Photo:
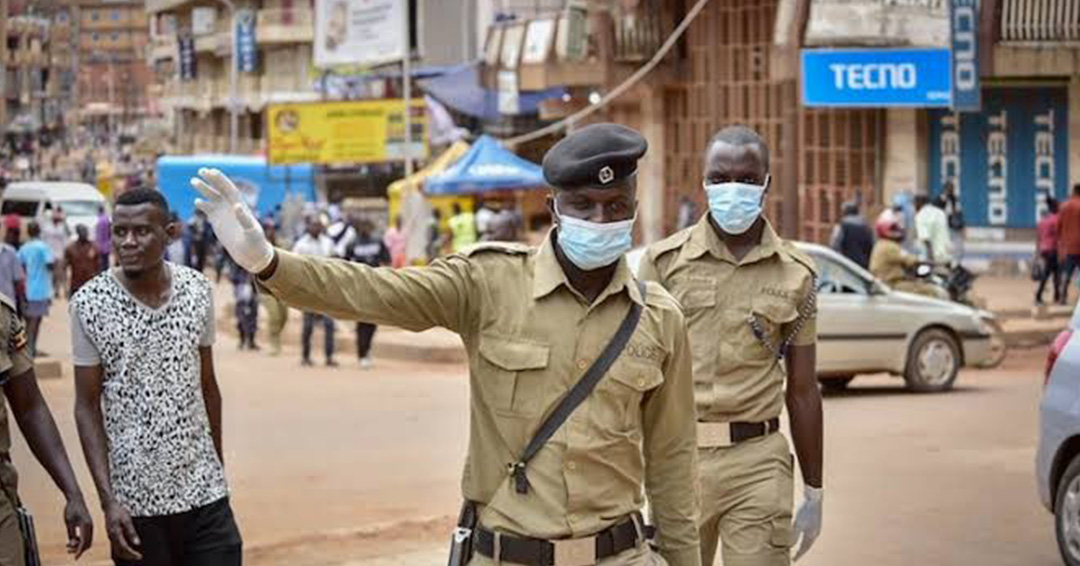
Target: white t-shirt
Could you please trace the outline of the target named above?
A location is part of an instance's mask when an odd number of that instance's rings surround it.
[[[950,237],[946,213],[938,207],[927,203],[916,215],[915,221],[916,227],[916,234],[921,248],[923,242],[928,242],[933,252],[933,258],[935,262],[949,262],[952,258]]]
[[[324,257],[332,257],[335,252],[335,247],[333,241],[325,235],[320,235],[317,239],[305,232],[296,242],[293,247],[292,251],[297,254]]]

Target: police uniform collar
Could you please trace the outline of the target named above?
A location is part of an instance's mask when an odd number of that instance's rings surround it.
[[[688,259],[696,259],[708,253],[717,259],[736,265],[752,263],[776,255],[784,261],[793,261],[782,248],[782,239],[777,235],[770,222],[766,219],[760,243],[741,260],[737,260],[717,234],[711,223],[709,214],[704,214],[697,224],[692,228],[687,247]]]
[[[571,286],[562,267],[559,263],[554,249],[555,243],[553,236],[555,232],[554,227],[545,239],[535,256],[533,274],[533,290],[532,295],[534,299],[539,299],[552,293],[561,285],[565,285],[570,292],[575,292]],[[631,271],[624,256],[619,259],[616,269],[608,286],[598,296],[594,304],[600,304],[604,299],[625,289],[632,301],[644,306],[644,302]]]

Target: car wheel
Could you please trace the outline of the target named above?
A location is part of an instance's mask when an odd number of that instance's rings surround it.
[[[958,373],[961,363],[960,349],[952,335],[942,329],[928,329],[917,335],[909,351],[904,378],[910,390],[920,392],[939,392],[951,389]]]
[[[845,390],[854,378],[854,376],[844,376],[840,377],[827,377],[819,379],[821,385],[824,390],[830,392],[837,392]]]
[[[1005,339],[1004,331],[999,321],[993,320],[991,324],[993,332],[990,338],[990,351],[988,357],[978,366],[985,369],[990,369],[998,367],[1004,360],[1008,353],[1008,348]]]
[[[1057,487],[1055,505],[1055,531],[1060,553],[1065,564],[1072,566],[1080,566],[1080,457],[1075,457],[1071,462],[1062,476]]]

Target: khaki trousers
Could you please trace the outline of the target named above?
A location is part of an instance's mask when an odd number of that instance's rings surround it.
[[[743,442],[733,446],[699,449],[701,512],[700,534],[703,566],[713,566],[718,545],[722,546],[723,566],[786,566],[790,564],[789,549],[793,543],[792,522],[793,492],[793,460],[785,437],[778,432],[767,436]]]
[[[0,490],[0,566],[24,566],[24,551],[22,536],[19,526],[14,506],[5,494]]]
[[[657,553],[650,549],[647,544],[641,544],[637,547],[627,550],[615,556],[607,558],[597,562],[596,566],[668,566],[667,562]],[[468,566],[492,566],[500,563],[489,558],[474,552],[474,557],[469,561]],[[508,566],[514,566],[513,563],[503,561],[501,564]]]

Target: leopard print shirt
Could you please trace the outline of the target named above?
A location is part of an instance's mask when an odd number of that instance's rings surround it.
[[[72,300],[72,312],[97,350],[104,373],[102,403],[104,426],[109,446],[110,479],[115,498],[134,516],[145,517],[180,513],[215,502],[228,494],[223,468],[215,450],[201,386],[199,340],[212,314],[211,285],[201,273],[170,263],[173,290],[168,303],[154,310],[133,298],[110,271],[99,275],[79,289]]]

